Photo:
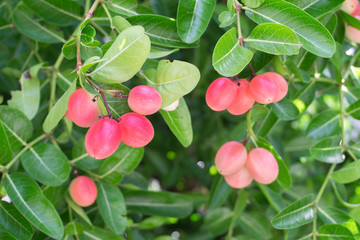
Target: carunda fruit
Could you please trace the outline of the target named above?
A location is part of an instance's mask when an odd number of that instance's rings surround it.
[[[264,184],[269,184],[273,182],[277,178],[279,170],[278,164],[275,158],[267,149],[261,148],[255,148],[250,151],[248,155],[247,164],[248,169],[252,177],[258,182]]]
[[[277,98],[278,92],[278,88],[276,83],[274,80],[263,74],[259,75],[258,75],[251,80],[249,87],[250,92],[256,102],[263,104],[268,104],[274,102]]]
[[[213,110],[216,111],[220,111],[224,110],[229,107],[235,97],[237,90],[235,85],[234,84],[230,79],[226,78],[219,78],[217,79],[211,83],[207,90],[206,95],[206,102],[209,107]]]
[[[245,166],[242,168],[237,172],[231,175],[225,176],[224,175],[225,180],[231,187],[240,189],[243,188],[244,188],[250,185],[253,179],[246,166]]]
[[[86,176],[79,176],[74,179],[70,184],[69,188],[69,192],[71,197],[75,203],[82,207],[86,207],[91,205],[95,202],[97,195],[97,189],[95,184],[92,179]]]
[[[233,101],[229,107],[227,109],[231,114],[236,115],[240,115],[245,113],[254,105],[255,101],[255,100],[249,91],[249,82],[245,79],[240,79],[238,84],[236,81],[235,83],[237,91]]]
[[[135,112],[144,115],[148,115],[152,114],[156,112],[160,109],[162,102],[162,98],[160,94],[155,88],[148,86],[144,85],[140,85],[135,87],[130,91],[128,99],[128,103],[130,108]]]
[[[231,175],[237,172],[243,167],[245,166],[247,157],[247,151],[243,144],[239,142],[234,141],[230,141],[222,145],[218,151],[215,157],[215,165],[219,173],[224,176]]]
[[[288,85],[285,79],[280,74],[273,72],[268,72],[263,74],[264,75],[270,78],[275,81],[275,82],[277,86],[278,91],[277,92],[277,96],[274,101],[275,102],[277,102],[283,99],[286,95],[288,91]]]

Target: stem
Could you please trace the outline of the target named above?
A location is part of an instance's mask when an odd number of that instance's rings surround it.
[[[112,114],[106,99],[104,95],[104,92],[101,90],[99,90],[99,92],[103,100],[107,110],[108,114],[108,115],[112,116]]]
[[[72,165],[78,161],[82,160],[83,159],[87,156],[90,156],[86,153],[74,159],[69,161],[70,164]]]
[[[0,26],[0,30],[2,30],[7,28],[11,28],[15,25],[11,24],[7,24],[9,25],[5,25],[1,27]]]
[[[313,240],[316,240],[317,224],[317,219],[315,218],[313,222],[312,237]]]
[[[347,78],[349,75],[351,71],[351,66],[353,66],[356,61],[360,56],[360,49],[358,50],[357,51],[351,59],[348,67],[343,76],[343,79],[347,79]]]
[[[91,21],[91,24],[100,32],[106,37],[110,39],[112,38],[105,30],[94,21]]]
[[[89,11],[86,13],[86,16],[83,22],[87,21],[89,19],[93,16],[93,14],[97,7],[100,1],[101,0],[95,0]]]
[[[102,3],[102,6],[110,22],[110,25],[111,29],[115,29],[114,28],[112,21],[112,18],[110,13],[107,7],[106,8],[106,4]]]
[[[57,76],[55,68],[54,71],[52,73],[50,81],[50,91],[49,108],[49,112],[55,103],[56,87],[56,80]]]
[[[342,137],[341,146],[347,145],[346,144],[346,139],[345,118],[344,100],[344,95],[342,89],[343,85],[343,81],[342,83],[339,87],[340,106],[340,110],[341,110],[340,114],[341,128]]]
[[[238,38],[241,42],[242,44],[242,37],[243,39],[241,31],[240,17],[241,5],[235,2],[234,1],[235,10],[236,8],[237,22]]]
[[[346,150],[348,154],[349,154],[352,159],[356,161],[357,159],[356,155],[353,153],[351,149],[347,148],[347,150]]]
[[[321,198],[321,197],[325,190],[328,182],[329,182],[331,175],[334,170],[336,166],[336,164],[332,164],[324,181],[314,202],[316,204],[318,204]]]
[[[59,68],[64,58],[64,55],[61,53],[63,52],[61,52],[54,65],[54,68],[58,70],[59,70]]]
[[[78,40],[76,40],[77,54],[77,63],[76,70],[79,71],[82,65],[81,58],[80,48],[80,44]]]
[[[251,119],[251,114],[252,108],[251,108],[248,113],[247,116],[247,129],[250,136],[253,140],[255,145],[256,145],[256,142],[257,138],[252,128]]]

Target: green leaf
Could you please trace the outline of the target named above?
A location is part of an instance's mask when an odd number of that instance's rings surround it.
[[[271,105],[272,109],[274,112],[279,118],[281,120],[287,121],[296,119],[300,114],[299,110],[298,109],[295,104],[292,101],[285,99],[284,100],[274,103]]]
[[[191,0],[180,0],[178,5],[176,22],[177,26],[177,31],[180,37],[184,42],[188,43],[192,43],[198,40],[205,31],[210,21],[216,5],[216,0],[199,0],[195,1]]]
[[[125,240],[125,239],[118,236],[116,234],[105,230],[97,227],[94,228],[90,230],[85,230],[82,235],[78,236],[80,237],[80,240],[100,240],[98,239],[105,240]]]
[[[19,211],[38,229],[48,235],[55,238],[62,238],[64,231],[62,222],[59,216],[54,207],[50,202],[43,194],[41,190],[34,180],[26,174],[18,172],[15,172],[10,175],[6,174],[2,181],[4,187],[11,200]]]
[[[31,239],[32,236],[34,232],[30,224],[27,220],[12,204],[2,201],[0,201],[0,230],[6,232],[7,232],[12,235],[17,239],[22,240]]]
[[[335,53],[336,47],[335,42],[328,30],[315,19],[294,5],[282,0],[266,0],[260,7],[255,9],[245,8],[247,16],[258,24],[270,22],[281,24],[288,27],[297,34],[301,43],[306,50],[321,57],[330,58]]]
[[[134,9],[136,6],[137,5],[136,0],[107,0],[103,2],[107,4],[106,8],[107,7],[110,11],[123,15],[128,16],[138,15],[137,14]]]
[[[24,153],[21,157],[21,162],[28,174],[38,181],[46,185],[53,186],[58,186],[65,182],[68,178],[70,173],[70,166],[67,158],[63,152],[59,149],[53,145],[48,143],[41,143],[30,149]]]
[[[317,160],[328,163],[340,163],[344,161],[342,150],[341,141],[339,137],[331,137],[323,139],[310,148],[310,152],[313,157]]]
[[[228,27],[229,26],[233,24],[236,20],[236,14],[232,13],[231,13],[228,11],[224,11],[220,13],[218,18],[220,23],[219,27],[222,28]]]
[[[350,203],[346,201],[347,195],[346,188],[341,184],[336,182],[332,179],[330,179],[331,184],[333,188],[335,194],[340,203],[344,206],[348,208],[355,208],[360,207],[360,204],[356,204]],[[343,199],[344,197],[345,199],[345,200]]]
[[[79,215],[85,222],[91,226],[92,226],[92,224],[89,218],[86,214],[84,210],[72,200],[68,194],[66,194],[65,197],[65,199],[67,203],[71,208],[71,209]]]
[[[174,19],[162,16],[156,15],[139,15],[135,16],[129,17],[126,19],[133,25],[140,25],[144,27],[146,33],[149,37],[152,44],[165,47],[174,48],[190,48],[197,47],[196,43],[189,44],[182,41],[178,34],[176,26],[176,22]]]
[[[48,0],[23,0],[23,3],[37,15],[41,17],[48,22],[60,26],[67,26],[75,24],[77,21],[81,20],[80,16],[81,10],[80,6],[73,1],[69,0],[54,1]]]
[[[67,107],[68,101],[71,95],[76,89],[76,83],[77,81],[75,80],[68,89],[56,103],[50,111],[47,116],[45,120],[44,119],[43,128],[44,132],[49,132],[56,127],[59,122],[64,116],[67,110]]]
[[[165,192],[134,191],[124,191],[123,193],[125,196],[126,206],[129,211],[139,212],[145,214],[161,216],[167,217],[171,217],[182,218],[188,216],[192,212],[193,208],[192,202],[190,200],[187,196],[175,193]]]
[[[352,219],[348,214],[339,209],[335,208],[325,208],[323,209],[318,206],[317,209],[320,217],[322,221],[326,224],[343,224],[347,222]]]
[[[332,178],[336,181],[340,183],[345,184],[353,182],[359,179],[360,177],[360,161],[355,161],[348,164],[336,171],[332,173]]]
[[[84,230],[84,226],[81,224],[77,222],[73,222],[75,221],[68,223],[65,227],[65,234],[71,236],[82,234],[83,234]]]
[[[13,152],[7,135],[6,132],[5,128],[1,120],[0,122],[0,153],[1,151],[0,158],[0,164],[11,160]]]
[[[236,36],[236,28],[232,28],[223,35],[218,41],[214,49],[212,60],[213,66],[217,72],[221,75],[228,77],[234,76],[241,72],[250,61],[253,55],[249,49],[241,47],[239,42]]]
[[[145,72],[145,77],[149,85],[153,87],[161,94],[162,98],[162,108],[168,106],[185,95],[191,92],[195,88],[198,83],[200,79],[200,72],[196,66],[192,64],[186,62],[175,60],[172,62],[168,60],[161,60],[155,73],[154,69],[150,69]]]
[[[76,39],[71,39],[64,44],[62,48],[62,52],[65,57],[66,58],[70,60],[76,57]]]
[[[88,169],[90,170],[99,168],[103,162],[102,160],[95,159],[91,157],[90,157],[85,148],[85,142],[84,144],[85,136],[84,136],[78,140],[75,144],[72,150],[72,157],[74,158],[71,163],[78,167],[84,169]]]
[[[93,42],[96,34],[96,32],[94,28],[88,25],[82,29],[80,36],[80,42],[82,42],[84,44],[89,44]]]
[[[215,209],[219,207],[227,198],[231,192],[232,190],[232,188],[228,185],[223,177],[219,175],[217,175],[217,176],[213,182],[211,188],[209,200],[208,204],[208,208],[211,209]]]
[[[351,26],[355,28],[360,29],[360,20],[351,15],[347,12],[343,10],[338,11],[340,12],[340,16],[342,17],[343,21],[350,25]]]
[[[331,110],[327,110],[327,111],[322,112],[315,117],[310,123],[307,129],[307,135],[312,138],[317,139],[322,139],[322,138],[330,136],[335,135],[339,132],[340,128],[339,119],[340,117],[338,113]]]
[[[100,177],[106,181],[114,185],[118,184],[122,179],[124,175],[128,174],[134,170],[138,165],[142,159],[144,154],[144,148],[136,148],[130,147],[124,144],[122,144],[113,155],[106,159],[101,166],[99,172]]]
[[[154,46],[152,46],[150,50],[150,52],[148,58],[151,59],[161,58],[169,55],[178,51],[180,50],[178,49],[170,49]]]
[[[208,211],[204,219],[204,223],[207,228],[212,234],[214,236],[218,236],[223,234],[228,231],[228,227],[230,224],[232,220],[233,214],[228,208],[216,208],[218,209],[213,209]]]
[[[273,128],[279,120],[275,113],[271,110],[270,110],[264,118],[264,119],[260,125],[258,129],[257,127],[256,135],[258,136],[262,136],[263,137],[267,135]]]
[[[289,28],[285,26],[275,23],[264,23],[255,27],[248,38],[244,39],[249,45],[250,47],[270,54],[281,55],[293,55],[298,54],[301,44],[298,39],[297,35]]]
[[[45,26],[40,24],[39,22],[34,20],[28,10],[25,6],[20,4],[14,11],[12,17],[13,17],[13,21],[17,29],[23,34],[33,40],[46,43],[52,43],[65,42],[63,32],[55,31],[45,27]]]
[[[313,196],[309,195],[294,202],[284,209],[273,218],[272,223],[273,226],[278,229],[291,229],[296,228],[309,223],[316,219],[316,212],[312,201],[312,197]]]
[[[184,147],[188,147],[191,143],[193,138],[193,133],[191,120],[191,116],[184,98],[180,98],[179,103],[179,105],[175,110],[171,111],[160,110],[160,112],[165,121],[173,133]]]
[[[96,200],[101,215],[107,226],[114,232],[118,234],[122,234],[125,230],[126,226],[126,208],[124,198],[121,192],[118,187],[107,184],[101,181],[97,186],[98,190],[97,201]]]
[[[360,120],[360,100],[357,101],[349,106],[346,110],[347,114],[351,115],[354,118],[358,120]]]
[[[150,50],[150,39],[145,35],[144,30],[141,26],[135,26],[126,29],[118,35],[115,41],[103,57],[103,61],[99,63],[94,71],[90,74],[96,81],[104,83],[120,83],[128,80],[134,76],[140,69],[148,57]]]
[[[145,229],[143,230],[153,229],[161,226],[165,224],[168,220],[167,218],[159,216],[151,216],[153,217],[149,217],[139,223],[138,227],[140,228],[138,229]]]
[[[254,212],[250,213],[245,213],[241,214],[237,222],[241,229],[247,236],[251,236],[253,238],[249,238],[251,239],[264,240],[272,239],[272,235],[269,224],[268,223],[266,219],[264,222],[264,216],[262,215],[257,214]]]
[[[121,32],[126,29],[132,26],[126,19],[120,16],[114,16],[112,20],[113,22],[114,27],[116,27],[119,31],[120,32]]]
[[[322,16],[327,13],[332,11],[335,9],[345,1],[343,0],[289,0],[287,1],[297,6],[315,18]]]
[[[260,5],[264,3],[265,0],[244,0],[242,1],[245,5],[246,6],[250,8],[256,8],[260,6]]]
[[[319,240],[355,240],[355,238],[351,231],[346,227],[338,224],[326,224],[328,225],[324,225],[319,228],[317,236],[321,239]]]

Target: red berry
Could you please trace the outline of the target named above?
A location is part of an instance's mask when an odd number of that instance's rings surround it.
[[[103,159],[108,157],[112,155],[116,151],[119,146],[121,142],[121,130],[120,126],[118,122],[112,119],[103,119],[94,123],[89,129],[86,135],[85,140],[85,146],[86,150],[90,156],[96,159]]]
[[[360,30],[349,25],[346,25],[345,32],[347,38],[351,41],[358,43],[360,43]],[[356,18],[360,20],[360,16],[356,16]]]
[[[130,108],[135,112],[144,115],[148,115],[152,114],[156,112],[160,109],[162,102],[162,98],[160,94],[155,88],[148,86],[144,85],[140,85],[135,87],[130,91],[128,99],[128,103]]]
[[[152,125],[150,121],[145,117],[137,113],[126,113],[121,117],[120,126],[122,135],[122,139],[123,143],[131,147],[142,147],[146,145],[153,139],[154,135],[154,130]]]
[[[268,104],[274,102],[275,99],[277,99],[278,90],[276,82],[272,79],[264,75],[258,75],[252,79],[250,83],[249,88],[251,94],[254,98],[256,102],[263,104]]]
[[[70,97],[68,103],[68,109],[66,115],[67,119],[73,122],[77,125],[81,127],[89,127],[98,120],[101,113],[100,109],[96,100],[93,95],[90,94],[83,89],[79,87]]]
[[[353,16],[356,16],[360,14],[360,5],[358,0],[346,0],[342,5],[342,9],[344,10]]]
[[[276,99],[275,98],[274,102],[277,102],[283,99],[286,95],[288,91],[288,85],[285,79],[279,74],[275,72],[269,72],[262,74],[274,80],[277,85],[278,91]]]
[[[236,82],[234,83],[237,87],[237,92],[235,97],[233,101],[229,107],[227,109],[231,114],[236,115],[240,115],[245,113],[252,107],[255,102],[255,101],[252,95],[250,94],[249,89],[249,82],[245,79],[241,79],[240,82],[240,87]]]
[[[247,166],[250,173],[255,180],[260,183],[265,184],[269,184],[276,180],[279,170],[278,164],[275,158],[267,149],[261,148],[254,148],[256,149],[252,149],[248,155],[247,162]]]
[[[246,163],[247,155],[247,151],[245,147],[239,142],[234,141],[230,141],[222,145],[218,151],[215,157],[215,165],[219,173],[224,176],[231,175],[239,171]]]
[[[231,187],[240,189],[243,188],[244,188],[250,185],[253,179],[246,166],[245,166],[242,168],[237,172],[232,175],[224,176],[225,180]]]
[[[226,78],[219,78],[217,79],[211,83],[207,90],[206,95],[206,102],[209,107],[213,110],[216,111],[220,111],[224,110],[229,107],[235,97],[237,91],[236,87],[230,79]]]
[[[92,179],[86,176],[79,176],[74,179],[70,184],[69,191],[71,197],[75,203],[82,207],[86,207],[91,205],[95,202],[97,195],[97,189],[95,184]]]

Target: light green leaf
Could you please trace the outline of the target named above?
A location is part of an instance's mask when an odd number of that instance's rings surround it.
[[[260,6],[265,0],[244,0],[242,1],[247,7],[252,8],[256,8]]]
[[[292,101],[285,99],[284,100],[274,103],[271,105],[272,109],[274,112],[279,118],[281,120],[287,121],[296,119],[300,114],[299,110],[298,109],[295,104]]]
[[[65,197],[65,199],[67,203],[75,213],[77,213],[85,222],[91,226],[92,226],[92,224],[90,220],[83,209],[72,200],[68,194],[66,194]]]
[[[82,234],[84,231],[84,226],[81,224],[77,222],[71,221],[73,222],[68,223],[65,227],[65,234],[71,236]]]
[[[357,101],[349,106],[346,110],[347,114],[351,115],[354,118],[358,120],[360,120],[360,100]]]
[[[85,230],[82,235],[78,236],[81,237],[78,239],[83,240],[126,240],[123,238],[118,236],[114,233],[107,231],[101,228],[96,227],[90,230]]]
[[[342,150],[341,141],[339,137],[331,137],[323,139],[310,148],[310,152],[313,157],[317,160],[328,163],[340,163],[344,161]]]
[[[137,15],[136,11],[134,9],[137,5],[136,0],[106,0],[103,2],[107,4],[106,6],[110,11],[126,16],[130,16]]]
[[[170,49],[154,46],[152,46],[150,50],[150,52],[148,58],[151,59],[161,58],[169,55],[178,51],[180,50],[178,49]]]
[[[120,32],[121,32],[126,29],[132,26],[126,19],[120,16],[114,16],[112,20],[113,22],[114,27],[116,27],[119,31]]]
[[[340,16],[342,17],[343,21],[350,25],[351,26],[355,28],[360,29],[360,20],[351,15],[347,12],[343,10],[338,11],[340,12]]]
[[[218,18],[220,23],[219,27],[222,28],[228,27],[229,26],[233,24],[236,20],[236,14],[232,13],[231,13],[228,11],[224,11],[220,13]]]
[[[306,131],[308,136],[315,139],[320,139],[334,135],[335,135],[339,132],[340,128],[339,119],[340,121],[340,116],[338,113],[331,110],[327,110],[318,114],[310,123]]]
[[[354,182],[360,178],[360,161],[356,161],[348,164],[336,171],[332,173],[332,178],[336,181],[343,184]]]
[[[168,222],[168,218],[159,216],[152,216],[150,217],[149,217],[140,222],[138,226],[139,228],[140,229],[147,230],[156,228],[161,226]]]
[[[351,231],[346,227],[338,224],[326,224],[328,225],[324,225],[319,228],[317,236],[321,239],[319,240],[355,240],[355,238]]]

